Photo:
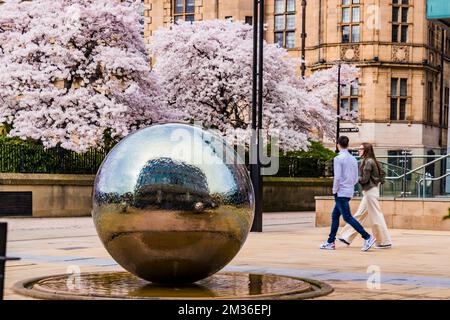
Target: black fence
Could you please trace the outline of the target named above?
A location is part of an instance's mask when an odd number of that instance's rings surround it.
[[[42,173],[65,174],[96,174],[98,169],[107,153],[107,150],[90,150],[82,155],[59,147],[45,150],[41,145],[15,145],[0,143],[0,173]]]
[[[331,168],[330,165],[331,161],[326,161],[321,159],[313,158],[287,157],[280,157],[279,160],[279,170],[276,176],[281,177],[305,177],[312,178],[329,176]]]
[[[15,145],[0,142],[0,173],[37,173],[60,174],[96,174],[103,160],[107,156],[108,150],[90,150],[82,155],[59,147],[45,150],[41,145]],[[288,157],[281,157],[279,160],[280,166],[279,171],[275,176],[282,177],[322,177],[327,175],[329,165],[325,160],[314,158]]]

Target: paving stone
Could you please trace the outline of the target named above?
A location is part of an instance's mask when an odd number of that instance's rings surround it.
[[[368,252],[361,252],[362,239],[358,239],[349,247],[338,245],[336,251],[320,251],[317,246],[328,237],[329,228],[315,228],[315,214],[308,213],[277,213],[265,214],[265,233],[252,233],[241,251],[226,269],[229,270],[252,271],[311,277],[327,282],[335,288],[335,293],[323,299],[450,299],[450,257],[448,248],[450,247],[450,231],[398,230],[391,230],[394,247],[388,250],[372,250]],[[14,293],[11,289],[15,282],[34,277],[66,273],[71,266],[78,266],[82,272],[122,270],[110,257],[97,237],[94,225],[90,218],[61,218],[59,219],[0,219],[9,223],[9,234],[8,251],[9,255],[22,257],[22,261],[8,262],[6,270],[6,299],[29,299]],[[380,270],[381,289],[369,289],[366,282],[372,274],[373,270]]]

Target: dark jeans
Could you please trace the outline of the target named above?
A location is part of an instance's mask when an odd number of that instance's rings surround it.
[[[350,225],[366,240],[370,238],[370,236],[365,230],[362,226],[351,214],[350,208],[349,204],[350,198],[343,197],[339,197],[335,194],[335,206],[332,215],[332,221],[331,230],[328,241],[330,243],[335,242],[336,236],[339,227],[340,219],[341,214],[344,220],[344,221]]]

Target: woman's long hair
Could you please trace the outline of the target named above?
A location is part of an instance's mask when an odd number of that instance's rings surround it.
[[[362,157],[363,159],[361,166],[361,168],[364,168],[365,164],[367,159],[373,159],[377,165],[378,173],[381,174],[382,172],[380,164],[377,159],[375,155],[374,149],[372,144],[368,143],[362,143],[362,145],[364,149]]]

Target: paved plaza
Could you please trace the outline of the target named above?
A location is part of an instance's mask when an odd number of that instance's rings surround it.
[[[365,253],[360,251],[362,240],[358,239],[352,247],[346,247],[339,245],[336,251],[319,251],[318,246],[328,235],[328,228],[314,228],[315,214],[310,212],[300,213],[275,213],[265,214],[264,222],[265,232],[261,234],[252,233],[240,253],[225,270],[267,273],[313,278],[327,282],[335,288],[335,293],[320,299],[450,299],[450,232],[438,231],[403,230],[392,230],[394,248],[387,250],[373,250]],[[9,223],[8,255],[21,257],[22,261],[8,262],[6,270],[6,299],[28,299],[14,293],[11,289],[14,283],[29,278],[65,273],[74,268],[80,268],[81,272],[121,270],[104,249],[98,238],[91,218],[61,218],[57,219],[0,219]]]

